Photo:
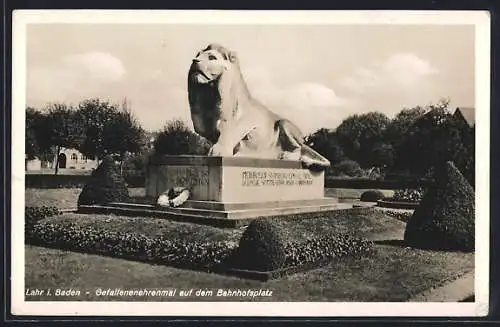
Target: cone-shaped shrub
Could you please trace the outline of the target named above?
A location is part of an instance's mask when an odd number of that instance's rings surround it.
[[[91,175],[88,183],[84,187],[78,199],[78,206],[82,205],[101,204],[112,202],[122,202],[127,200],[129,196],[127,187],[124,179],[121,175],[114,161],[109,157],[105,157],[103,161]]]
[[[472,187],[452,162],[448,162],[435,170],[434,176],[435,184],[430,187],[407,224],[404,237],[405,242],[411,246],[436,249],[474,251],[475,214],[474,191]]]
[[[271,271],[284,267],[286,257],[285,248],[285,244],[281,229],[271,221],[261,218],[251,222],[243,234],[240,240],[237,252],[237,261],[236,266],[239,268],[261,271]]]

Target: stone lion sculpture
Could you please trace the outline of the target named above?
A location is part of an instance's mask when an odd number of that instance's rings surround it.
[[[243,156],[257,158],[300,160],[304,166],[312,170],[323,170],[329,166],[331,162],[303,143],[303,135],[298,127],[290,121],[279,116],[252,97],[241,72],[238,59],[235,53],[217,44],[210,44],[204,49],[197,53],[191,64],[188,75],[188,93],[192,119],[195,131],[213,143],[208,156]]]

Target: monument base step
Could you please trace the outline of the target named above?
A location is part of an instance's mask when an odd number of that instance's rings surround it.
[[[181,207],[174,208],[166,207],[161,207],[151,204],[125,203],[120,203],[116,202],[103,205],[94,205],[80,206],[79,212],[97,213],[100,209],[106,212],[120,214],[124,213],[131,214],[135,213],[140,217],[142,212],[146,215],[154,214],[157,217],[164,217],[173,216],[190,218],[234,220],[243,219],[248,219],[260,217],[307,213],[325,211],[339,210],[352,208],[352,204],[344,203],[339,203],[337,199],[333,198],[324,198],[320,199],[276,202],[240,203],[223,203],[211,201],[188,201]]]

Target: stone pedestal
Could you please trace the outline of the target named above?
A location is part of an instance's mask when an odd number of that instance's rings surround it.
[[[188,187],[191,191],[190,199],[180,208],[164,208],[172,213],[204,216],[212,218],[228,218],[233,219],[294,213],[313,212],[323,210],[331,210],[340,206],[335,198],[324,198],[324,172],[312,172],[302,167],[301,163],[297,161],[258,159],[239,157],[176,156],[165,156],[151,159],[146,176],[146,196],[155,197],[172,187]]]

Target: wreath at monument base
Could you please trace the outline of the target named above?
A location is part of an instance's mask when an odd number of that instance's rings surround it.
[[[189,199],[190,193],[189,189],[184,187],[173,187],[162,193],[158,197],[156,201],[156,205],[163,207],[177,207],[183,204]]]

